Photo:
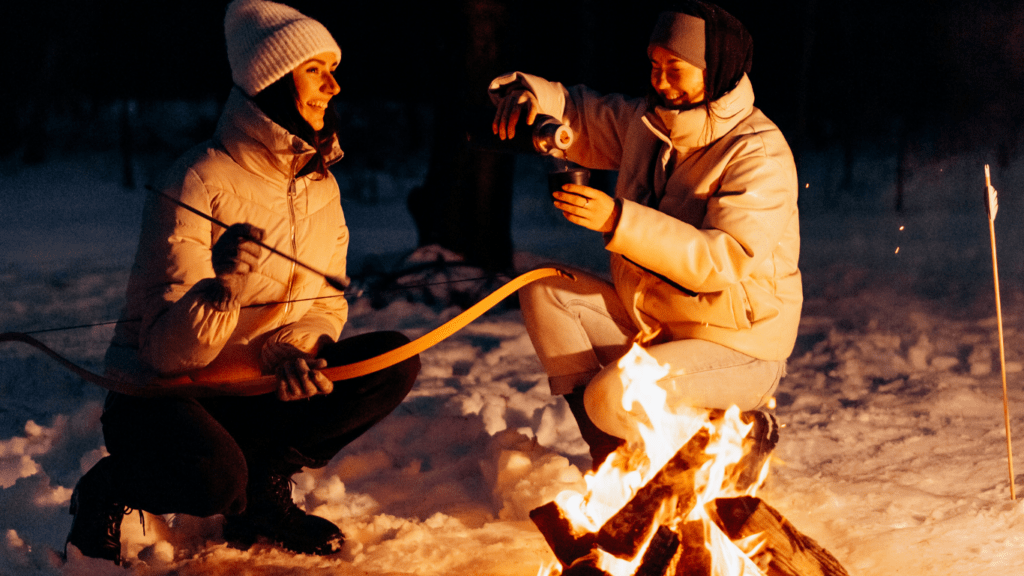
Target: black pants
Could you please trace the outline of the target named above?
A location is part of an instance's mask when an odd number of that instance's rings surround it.
[[[323,467],[345,446],[393,411],[409,393],[421,367],[417,356],[367,376],[335,382],[333,393],[285,403],[272,394],[250,397],[180,398],[143,398],[110,393],[101,419],[108,453],[103,465],[111,470],[113,489],[120,504],[156,514],[183,513],[198,516],[240,512],[245,509],[248,472],[252,467],[299,470],[302,466]],[[407,343],[409,339],[397,332],[378,332],[353,337],[323,348],[320,354],[332,366],[347,364],[372,357]]]

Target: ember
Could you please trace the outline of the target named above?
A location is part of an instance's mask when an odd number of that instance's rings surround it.
[[[619,362],[625,373],[623,405],[635,419],[637,437],[610,457],[596,472],[587,475],[588,494],[564,492],[554,501],[533,510],[530,515],[561,564],[548,574],[620,576],[742,576],[766,574],[770,576],[848,574],[833,557],[809,538],[799,533],[776,511],[754,495],[768,473],[768,454],[778,438],[773,419],[762,412],[740,413],[739,409],[668,411],[663,390],[655,384],[667,371],[637,345]]]

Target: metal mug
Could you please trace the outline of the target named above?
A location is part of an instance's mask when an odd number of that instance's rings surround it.
[[[548,183],[549,191],[561,191],[564,184],[576,184],[585,186],[589,184],[590,170],[580,167],[575,167],[564,170],[548,172]]]

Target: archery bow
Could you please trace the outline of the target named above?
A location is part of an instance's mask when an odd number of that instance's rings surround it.
[[[134,396],[214,396],[218,395],[239,396],[250,396],[274,392],[278,386],[276,376],[265,376],[235,380],[207,381],[197,380],[190,376],[155,378],[142,382],[132,382],[114,379],[93,373],[73,363],[34,338],[24,333],[9,332],[0,334],[0,342],[20,342],[37,348],[83,379],[111,391]],[[332,381],[346,380],[376,372],[419,354],[455,333],[525,285],[542,278],[556,275],[575,280],[572,274],[560,269],[548,267],[527,272],[513,279],[471,307],[437,328],[405,345],[375,357],[346,365],[330,367],[320,371]]]

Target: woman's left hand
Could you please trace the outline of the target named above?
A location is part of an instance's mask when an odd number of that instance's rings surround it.
[[[278,380],[277,398],[283,401],[289,401],[307,398],[320,394],[330,394],[333,390],[333,382],[319,371],[327,367],[327,361],[321,358],[309,359],[300,357],[286,361],[277,368],[276,372]]]
[[[561,211],[568,220],[583,227],[602,233],[608,233],[613,232],[618,219],[620,208],[613,198],[600,190],[577,184],[565,184],[561,191],[554,191],[552,195],[555,199],[554,206]]]

